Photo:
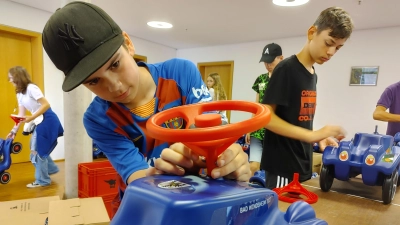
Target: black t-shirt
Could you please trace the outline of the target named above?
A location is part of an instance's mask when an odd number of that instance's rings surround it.
[[[280,62],[275,68],[272,75],[263,99],[264,104],[276,105],[275,114],[290,124],[312,130],[316,103],[316,89],[317,75],[309,72],[299,61],[297,57],[294,55]],[[312,144],[293,139],[276,134],[266,129],[264,141],[264,148],[261,161],[261,168],[276,175],[292,178],[294,173],[299,173],[301,182],[310,179],[312,174]]]

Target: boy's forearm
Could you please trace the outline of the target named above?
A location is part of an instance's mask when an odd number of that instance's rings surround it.
[[[131,174],[126,182],[128,183],[126,184],[130,184],[133,181],[137,179],[142,178],[146,176],[146,170],[148,169],[143,169],[145,170],[140,170],[135,172]]]
[[[310,136],[311,136],[312,131],[293,125],[283,120],[279,117],[271,110],[271,119],[269,123],[265,126],[265,128],[279,135],[298,140],[306,142],[311,142]]]

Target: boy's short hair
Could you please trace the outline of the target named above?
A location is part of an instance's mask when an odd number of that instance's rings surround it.
[[[339,7],[331,7],[322,11],[316,20],[314,24],[317,28],[317,34],[325,30],[330,30],[329,35],[334,38],[345,39],[349,38],[351,34],[354,27],[353,22],[350,16],[346,11]]]
[[[43,30],[42,39],[43,47],[52,61],[59,70],[63,71],[66,76],[62,86],[63,90],[67,92],[72,90],[81,84],[91,75],[104,65],[115,53],[121,46],[124,41],[121,29],[107,13],[97,6],[89,3],[79,1],[75,1],[68,4],[54,13],[47,22]]]

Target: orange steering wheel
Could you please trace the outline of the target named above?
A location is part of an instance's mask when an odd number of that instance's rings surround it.
[[[212,170],[216,167],[215,163],[219,155],[229,147],[233,143],[237,141],[242,135],[259,129],[267,125],[270,120],[270,110],[264,105],[253,102],[233,100],[226,100],[222,101],[217,101],[186,105],[173,108],[160,112],[154,115],[147,121],[146,125],[149,135],[159,140],[175,143],[176,142],[181,142],[199,155],[206,157],[207,173],[210,177]],[[248,112],[255,115],[250,119],[231,124],[221,125],[221,115],[216,113],[217,109],[219,111],[231,110]],[[160,126],[172,118],[181,118],[185,121],[185,125],[184,129],[173,129]],[[190,126],[195,126],[195,129],[189,129]]]

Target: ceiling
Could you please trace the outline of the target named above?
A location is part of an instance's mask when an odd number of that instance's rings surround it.
[[[307,29],[314,21],[322,10],[331,6],[340,6],[350,13],[354,21],[356,30],[400,26],[400,15],[398,11],[400,0],[310,0],[307,4],[297,7],[283,7],[275,6],[271,0],[91,0],[90,2],[101,7],[115,19],[122,29],[132,36],[177,49],[222,45],[284,38],[304,35]],[[46,11],[53,12],[69,0],[10,0],[12,1]],[[173,24],[173,29],[159,29],[148,27],[147,22],[152,20],[169,22]]]

